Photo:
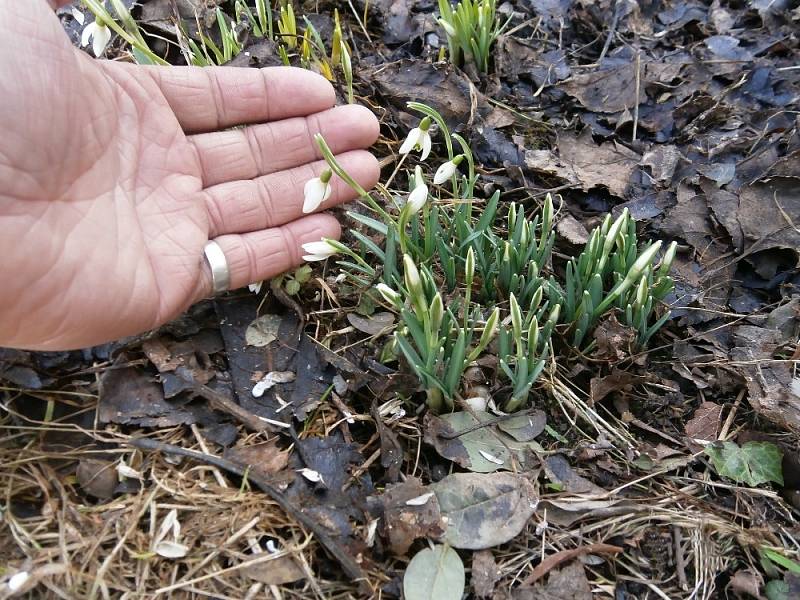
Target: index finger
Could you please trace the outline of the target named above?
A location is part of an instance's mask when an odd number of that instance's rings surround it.
[[[330,83],[321,76],[308,70],[291,67],[243,68],[226,67],[148,67],[148,71],[160,89],[186,133],[193,133],[214,131],[237,125],[267,122],[294,117],[300,117],[331,108],[335,103],[335,93]]]

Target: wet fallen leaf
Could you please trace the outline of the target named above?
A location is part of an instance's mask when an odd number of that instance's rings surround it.
[[[460,600],[464,592],[466,578],[463,564],[458,554],[450,546],[436,545],[433,549],[427,548],[416,554],[407,567],[403,580],[403,591],[405,600]]]
[[[746,594],[756,598],[760,598],[760,589],[764,582],[761,574],[756,571],[749,569],[740,569],[733,574],[726,588],[738,594]]]
[[[374,336],[390,331],[395,321],[395,314],[388,312],[378,312],[368,317],[364,317],[354,313],[347,313],[347,320],[353,327],[360,331],[369,335]]]
[[[529,442],[536,438],[544,431],[547,419],[546,414],[542,411],[537,409],[527,414],[513,417],[500,421],[497,426],[501,430],[511,436],[519,442]]]
[[[768,442],[747,442],[740,447],[736,443],[729,441],[715,443],[705,447],[705,453],[710,457],[716,471],[720,475],[741,483],[754,487],[770,481],[783,485],[782,467],[782,453],[776,445]]]
[[[589,234],[585,226],[571,215],[567,214],[557,223],[557,232],[573,245],[584,245],[589,239]]]
[[[501,574],[493,555],[490,550],[480,550],[473,553],[472,559],[470,583],[475,596],[479,598],[485,598],[490,597],[493,593],[497,582]]]
[[[539,584],[531,588],[520,587],[513,591],[512,596],[513,600],[592,600],[592,594],[591,587],[585,573],[584,567],[580,561],[574,560],[561,569],[550,571],[547,583],[543,585]]]
[[[102,460],[85,458],[80,460],[77,469],[76,474],[78,481],[85,492],[99,499],[107,499],[111,497],[119,482],[118,473],[114,462]]]
[[[561,486],[565,491],[580,494],[605,494],[606,491],[585,478],[579,475],[574,471],[565,456],[558,454],[547,457],[545,461],[545,467],[548,477],[555,483]]]
[[[302,580],[307,576],[305,571],[295,558],[289,554],[285,556],[280,556],[275,559],[251,565],[242,569],[243,574],[255,581],[268,585],[282,585]]]
[[[245,331],[245,339],[248,345],[256,347],[263,347],[268,345],[277,339],[278,332],[283,316],[275,314],[265,314],[252,321]]]
[[[249,465],[259,475],[269,480],[270,476],[282,471],[288,464],[289,452],[281,449],[277,443],[277,437],[265,442],[246,446],[229,448],[223,453],[223,457],[243,465]]]
[[[418,479],[411,477],[400,484],[387,486],[386,492],[378,497],[383,513],[383,526],[384,534],[388,539],[391,552],[396,555],[404,555],[415,540],[422,537],[428,537],[438,541],[444,533],[444,524],[442,520],[438,502],[434,493],[427,487],[422,485]]]
[[[691,419],[686,423],[685,428],[686,435],[690,438],[690,445],[693,451],[697,452],[703,447],[695,442],[697,440],[705,442],[709,442],[717,440],[722,412],[722,406],[712,402],[703,402],[697,409]]]
[[[449,476],[430,486],[435,493],[446,524],[445,541],[456,548],[473,550],[489,548],[509,541],[521,532],[530,517],[536,509],[539,500],[533,484],[525,477],[508,473],[479,474],[475,473],[457,473]]]
[[[542,450],[537,442],[519,442],[509,435],[492,426],[474,428],[479,422],[494,421],[494,417],[488,413],[475,411],[475,417],[466,412],[456,412],[438,417],[428,414],[425,418],[425,441],[434,446],[440,455],[473,472],[486,473],[494,472],[501,468],[509,470],[513,468],[513,461],[524,464],[528,461],[528,453],[533,450]],[[467,432],[459,435],[463,431]]]

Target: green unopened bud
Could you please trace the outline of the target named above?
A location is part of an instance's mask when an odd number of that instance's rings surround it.
[[[647,278],[648,280],[646,273],[641,279],[636,291],[636,295],[635,302],[637,307],[644,306],[648,293]]]
[[[625,281],[628,281],[628,287],[640,278],[647,267],[651,264],[661,245],[661,241],[659,240],[650,245],[637,259],[632,266],[626,276]]]
[[[495,335],[497,331],[500,318],[500,311],[497,306],[487,320],[477,346],[469,355],[468,362],[475,360],[483,352]]]
[[[402,296],[392,288],[384,283],[380,283],[375,286],[377,290],[388,303],[397,308],[402,307]]]
[[[522,336],[522,317],[520,308],[515,296],[512,292],[509,299],[510,313],[512,321],[512,327],[516,341],[519,341]]]
[[[422,285],[419,272],[412,258],[407,254],[403,255],[404,271],[404,278],[405,284],[408,289],[409,293],[417,299],[421,298],[423,295]]]
[[[539,330],[538,319],[534,316],[531,321],[528,331],[528,351],[531,356],[535,355],[537,350],[539,335]]]
[[[539,287],[533,295],[530,306],[530,310],[533,311],[537,310],[541,303],[543,296],[543,287]]]
[[[429,305],[429,316],[431,324],[431,331],[438,332],[439,328],[441,325],[443,318],[444,311],[442,298],[440,293],[438,291]]]
[[[609,228],[604,243],[602,253],[603,258],[609,255],[624,224],[626,224],[629,215],[627,207],[625,208],[622,213]]]
[[[420,121],[419,125],[419,129],[423,131],[424,132],[428,131],[432,122],[431,118],[427,116]]]
[[[673,262],[676,255],[677,246],[677,242],[673,241],[668,248],[661,263],[659,270],[659,277],[666,276],[671,268]]]
[[[465,285],[469,288],[471,288],[473,283],[475,268],[475,256],[473,248],[470,246],[467,252],[465,263]]]

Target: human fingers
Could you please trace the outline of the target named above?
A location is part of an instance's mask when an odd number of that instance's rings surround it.
[[[187,139],[196,147],[202,170],[203,182],[206,187],[230,181],[249,179],[299,166],[321,158],[321,154],[313,138],[315,134],[321,133],[335,154],[368,147],[374,143],[379,134],[379,124],[372,112],[360,105],[343,105],[303,117],[297,117],[243,128],[192,136]]]
[[[320,240],[324,238],[338,239],[342,231],[336,219],[329,215],[319,214],[307,216],[278,227],[239,235],[235,234],[223,235],[214,240],[220,247],[226,259],[230,274],[230,288],[236,289],[252,283],[274,277],[302,263],[303,244]],[[213,288],[209,265],[204,263],[195,295],[195,301],[210,296]]]
[[[270,228],[288,223],[301,217],[304,200],[304,186],[307,181],[318,176],[327,166],[323,160],[249,180],[225,183],[205,189],[204,194],[210,225],[210,237],[234,233],[242,233]],[[378,181],[380,170],[377,159],[368,152],[359,150],[339,155],[337,159],[345,170],[365,189],[370,189]],[[321,206],[319,211],[353,199],[357,194],[336,176],[331,181],[332,189],[330,197]]]
[[[68,4],[71,0],[48,0],[49,5],[54,9],[56,9],[64,5]]]
[[[308,70],[290,67],[271,67],[262,69],[225,67],[146,67],[147,71],[155,81],[186,133],[193,133],[214,131],[237,125],[267,122],[312,114],[332,107],[335,102],[335,94],[332,86],[325,78]]]

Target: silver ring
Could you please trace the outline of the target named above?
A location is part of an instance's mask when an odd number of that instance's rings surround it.
[[[224,253],[218,243],[212,240],[207,242],[204,247],[204,254],[210,268],[212,279],[212,288],[215,295],[228,291],[230,288],[230,270]]]

